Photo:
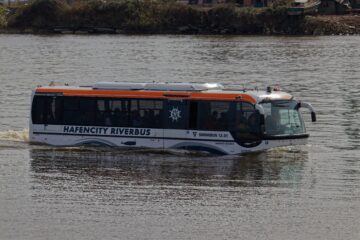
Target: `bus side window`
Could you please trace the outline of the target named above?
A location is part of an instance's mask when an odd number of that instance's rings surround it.
[[[46,101],[46,97],[44,96],[34,96],[32,107],[32,120],[33,124],[44,124],[44,117]]]
[[[79,117],[80,117],[79,121],[81,125],[94,125],[95,123],[95,100],[90,98],[80,98],[79,107]]]
[[[202,130],[223,131],[229,131],[230,114],[230,110],[231,102],[221,101],[200,101],[198,109],[199,109],[198,114],[198,129]]]
[[[95,105],[96,112],[95,123],[98,126],[105,126],[124,127],[128,127],[129,125],[129,100],[125,99],[97,99]]]
[[[135,99],[137,100],[131,100],[130,103],[130,124],[132,127],[153,128],[161,128],[162,126],[163,101],[161,100],[143,99],[139,100]]]
[[[141,123],[141,117],[140,113],[139,104],[138,100],[132,100],[134,99],[130,100],[130,108],[129,106],[130,114],[130,126],[133,127],[140,127]]]
[[[63,121],[64,125],[77,125],[82,123],[80,121],[81,117],[79,106],[79,98],[73,97],[64,97],[63,106],[64,111],[63,114]]]
[[[50,124],[62,124],[62,105],[63,105],[62,101],[62,97],[50,97],[46,100],[48,100],[47,104],[48,110],[47,109],[48,114],[47,123]]]
[[[198,115],[198,101],[190,101],[189,119],[189,128],[192,129],[197,129]]]
[[[126,100],[115,99],[117,100],[112,100],[109,107],[110,107],[111,112],[110,116],[112,124],[112,126],[123,127],[129,126],[128,125],[128,117],[129,119],[128,112],[128,101]]]
[[[259,115],[255,108],[252,104],[244,102],[241,102],[236,104],[235,116],[235,123],[232,128],[235,133],[235,138],[239,140],[240,141],[246,142],[250,140],[253,140],[258,138],[260,133],[260,120]]]
[[[108,99],[98,99],[96,103],[96,119],[95,121],[97,126],[112,126],[112,114],[111,110],[112,100]]]
[[[33,101],[32,112],[32,120],[34,124],[61,124],[62,122],[62,100],[60,97],[50,96],[35,96]]]

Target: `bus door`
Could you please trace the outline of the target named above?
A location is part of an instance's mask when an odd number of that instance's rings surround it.
[[[164,148],[171,147],[179,140],[187,137],[188,133],[188,124],[189,120],[188,113],[188,107],[189,101],[182,99],[168,99],[165,101],[164,112],[164,135],[163,133],[164,139]]]
[[[246,102],[237,102],[235,108],[235,113],[233,117],[234,124],[232,127],[231,133],[235,141],[241,146],[246,148],[250,148],[258,146],[261,142],[261,117],[259,112],[254,105]]]

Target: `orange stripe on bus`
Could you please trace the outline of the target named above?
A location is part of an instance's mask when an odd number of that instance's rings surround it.
[[[83,90],[47,88],[40,88],[35,90],[35,92],[40,93],[61,93],[65,96],[93,97],[119,98],[126,98],[159,99],[180,99],[203,100],[240,100],[248,102],[255,104],[256,100],[251,96],[247,94],[221,93],[195,92],[175,92],[141,91],[115,90]]]

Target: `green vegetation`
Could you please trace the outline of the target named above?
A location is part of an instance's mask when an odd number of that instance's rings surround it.
[[[325,20],[320,17],[305,18],[301,16],[295,18],[287,16],[287,6],[290,0],[277,0],[270,8],[243,8],[231,3],[209,7],[192,6],[178,3],[174,0],[80,0],[68,5],[64,0],[35,0],[29,4],[12,7],[11,12],[0,6],[0,27],[19,31],[36,32],[76,31],[99,32],[144,33],[182,33],[205,34],[315,34],[319,33],[332,34],[333,28],[337,33],[342,31],[342,25],[336,28],[331,27],[333,20]],[[350,34],[359,32],[359,26],[352,24],[350,29],[345,32]],[[359,17],[354,21],[359,22]]]
[[[6,27],[6,15],[7,11],[5,7],[1,6],[0,7],[0,28],[2,28]]]
[[[279,31],[278,25],[283,23],[287,13],[280,7],[276,8],[264,8],[260,9],[252,8],[240,8],[233,4],[227,4],[205,9],[200,7],[186,5],[170,1],[142,0],[116,0],[104,1],[98,0],[82,1],[78,1],[71,5],[59,0],[35,0],[31,4],[19,7],[14,14],[8,18],[8,27],[19,29],[49,30],[60,27],[75,29],[73,30],[88,28],[109,28],[128,33],[218,33],[241,34],[271,33],[275,31]]]
[[[188,6],[174,3],[167,3],[156,1],[147,0],[143,1],[123,0],[118,0],[102,1],[98,0],[84,1],[78,1],[71,5],[68,5],[62,1],[58,0],[35,0],[32,4],[19,8],[8,20],[8,26],[12,28],[22,28],[47,29],[59,26],[72,28],[76,29],[90,27],[99,27],[114,28],[132,32],[160,32],[170,30],[174,27],[185,25],[194,24],[199,17],[199,12]]]
[[[13,28],[28,28],[43,29],[50,28],[56,25],[61,22],[65,14],[68,9],[68,5],[61,1],[57,0],[35,0],[30,4],[17,7],[15,13],[9,16],[8,21],[8,27]]]

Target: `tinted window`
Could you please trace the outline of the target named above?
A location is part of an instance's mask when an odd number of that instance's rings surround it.
[[[79,109],[79,98],[71,97],[64,97],[64,110],[67,111],[78,111]]]
[[[198,117],[198,107],[199,103],[196,101],[190,101],[189,105],[189,128],[192,129],[197,129]]]
[[[206,130],[225,131],[229,130],[229,127],[231,112],[230,110],[231,102],[219,101],[200,101],[198,109],[198,129],[202,130]]]
[[[129,101],[127,100],[112,100],[109,104],[109,108],[111,112],[112,116],[112,119],[111,119],[113,126],[120,126],[124,127],[129,126],[129,106],[128,108]]]
[[[34,124],[53,124],[76,125],[112,126],[125,127],[130,127],[162,128],[163,100],[135,99],[130,100],[126,99],[102,99],[94,98],[72,97],[59,97],[35,96],[33,101],[32,118]]]
[[[63,111],[63,124],[66,125],[77,125],[81,124],[81,119],[82,121],[80,110],[80,99],[75,97],[64,97],[63,104],[64,102]]]
[[[32,120],[34,124],[58,124],[62,122],[62,99],[61,97],[49,96],[34,96],[33,104],[32,109]]]
[[[112,126],[125,127],[129,126],[129,119],[128,106],[129,102],[128,100],[118,99],[98,99],[96,102],[96,125],[103,126]]]
[[[50,124],[61,124],[62,122],[62,98],[60,97],[48,97],[47,99],[46,106],[46,110],[45,123]]]
[[[235,116],[234,123],[235,123],[232,127],[234,134],[233,134],[236,139],[241,142],[245,142],[258,139],[259,137],[261,127],[260,124],[260,117],[253,104],[242,102],[236,104]]]
[[[82,125],[95,125],[95,105],[96,101],[95,99],[87,98],[79,98],[79,109],[77,114],[76,114],[78,118],[77,124]]]
[[[87,98],[80,98],[79,101],[79,110],[82,111],[90,112],[94,112],[95,108],[95,99]]]
[[[161,128],[162,126],[163,101],[161,100],[131,100],[130,103],[130,123],[132,127],[155,128]]]
[[[33,100],[32,111],[32,122],[35,124],[43,124],[44,122],[44,114],[46,101],[46,97],[36,96],[35,96]]]

